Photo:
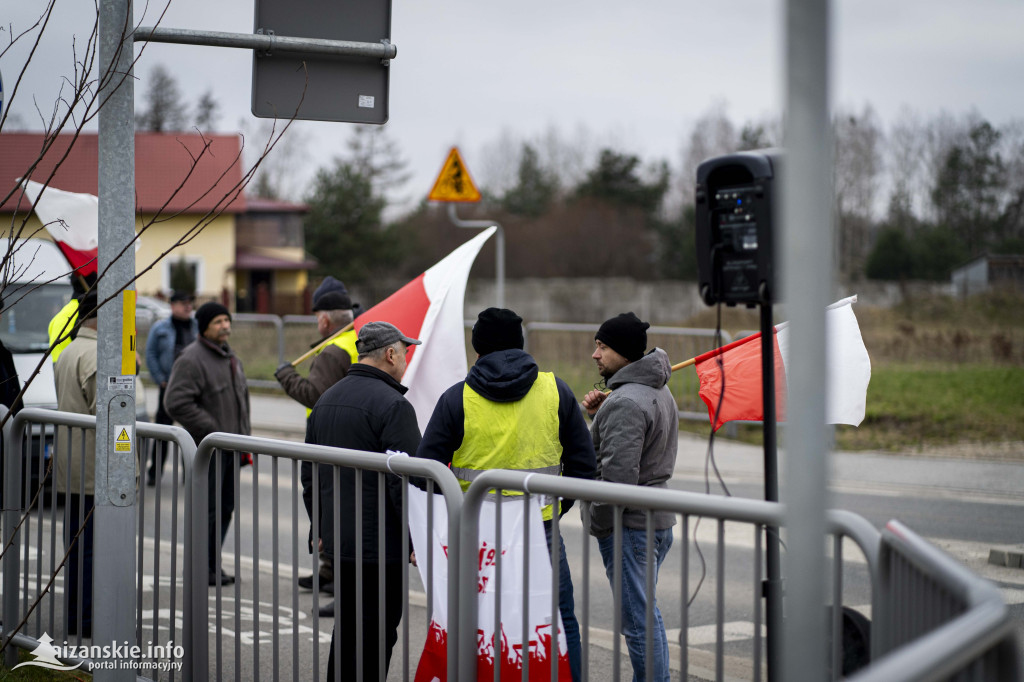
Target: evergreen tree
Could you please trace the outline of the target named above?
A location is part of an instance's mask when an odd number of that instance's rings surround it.
[[[501,199],[502,206],[507,212],[532,218],[537,218],[549,210],[559,191],[559,184],[556,176],[542,167],[536,150],[529,144],[523,144],[517,176],[517,184],[506,192]]]
[[[187,118],[186,110],[180,90],[176,81],[167,69],[158,63],[151,71],[145,94],[145,105],[136,116],[136,130],[153,132],[172,132],[184,130]]]
[[[197,104],[195,125],[200,131],[207,132],[212,131],[216,126],[217,120],[219,117],[219,104],[214,97],[212,91],[208,90],[201,95]]]
[[[371,179],[360,171],[353,162],[337,158],[332,169],[319,169],[310,195],[306,201],[310,208],[304,223],[306,247],[320,262],[319,274],[333,274],[348,282],[364,281],[400,260],[403,252],[403,242],[392,235],[382,224],[382,214],[387,202],[375,193]]]

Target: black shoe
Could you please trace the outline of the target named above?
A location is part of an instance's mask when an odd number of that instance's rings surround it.
[[[151,472],[147,475],[146,484],[147,487],[155,487],[155,483],[156,483],[154,474]]]
[[[235,580],[234,576],[221,572],[219,585],[229,585],[234,584]],[[216,572],[210,572],[208,584],[213,587],[218,584]]]
[[[300,588],[308,590],[313,590],[313,575],[298,577],[297,583]],[[321,578],[319,584],[319,591],[333,594],[333,582]]]
[[[335,602],[333,600],[321,606],[320,607],[318,613],[319,617],[326,617],[333,618],[335,614],[334,606]]]

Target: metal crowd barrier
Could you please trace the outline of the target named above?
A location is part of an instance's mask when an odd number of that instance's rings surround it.
[[[185,618],[195,623],[184,677],[189,680],[258,679],[264,674],[276,679],[289,668],[292,680],[321,680],[321,660],[333,626],[321,622],[318,612],[320,601],[317,559],[306,547],[305,519],[300,523],[299,462],[313,462],[313,491],[319,488],[320,465],[330,465],[335,490],[340,489],[340,467],[375,473],[380,488],[388,474],[401,476],[404,491],[411,476],[423,481],[428,490],[442,495],[447,507],[450,544],[448,567],[450,579],[457,584],[458,529],[461,516],[462,492],[449,469],[433,461],[215,432],[202,441],[196,455],[192,485],[193,514],[190,577],[195,587]],[[210,486],[210,471],[219,482],[226,472],[236,504],[232,521],[234,531],[226,536],[211,577],[207,544],[209,487],[214,487],[216,518],[214,528],[219,531],[226,524],[221,511],[222,485]],[[404,613],[398,643],[403,679],[409,679],[410,664],[416,664],[409,645],[409,591],[412,569],[403,561],[402,586]],[[304,627],[306,598],[301,605],[296,579],[305,560],[310,562],[313,574],[312,624]],[[337,661],[335,680],[349,679],[363,667],[361,650],[354,661]],[[341,522],[356,522],[356,534],[361,532],[360,518],[340,520],[338,506],[334,506],[334,547],[339,547]],[[450,590],[446,600],[449,613],[458,613],[458,591]],[[216,456],[220,453],[252,453],[253,465],[241,468],[238,455]],[[356,584],[361,585],[362,543],[357,540]],[[281,528],[282,494],[284,507],[291,513],[291,528]],[[448,669],[455,669],[457,650],[453,641],[448,651]],[[233,571],[235,583],[221,587],[219,575]],[[270,644],[270,665],[261,657],[260,643]],[[402,494],[402,522],[408,524],[408,499]],[[427,584],[427,623],[435,595]],[[362,508],[362,488],[355,486],[355,508]],[[319,522],[313,522],[312,546],[318,546]],[[336,594],[342,589],[337,570],[332,583]],[[383,498],[379,497],[377,524],[384,516]],[[319,519],[318,496],[314,495],[313,519]],[[383,583],[384,563],[378,563],[377,579]],[[283,585],[290,585],[290,594],[281,595]],[[290,666],[283,665],[290,646]],[[402,549],[410,547],[405,533]],[[241,621],[252,621],[251,632]],[[252,650],[243,656],[243,644]]]
[[[582,552],[583,574],[572,576],[579,598],[577,610],[580,622],[583,655],[582,679],[592,676],[588,661],[590,614],[590,535],[589,508],[592,503],[612,504],[616,511],[615,569],[621,572],[621,510],[626,507],[647,511],[648,529],[653,529],[652,512],[669,511],[680,516],[683,522],[674,529],[681,562],[679,655],[683,680],[690,674],[688,636],[689,617],[687,601],[692,584],[689,574],[691,554],[691,520],[710,519],[716,522],[717,538],[715,561],[715,638],[714,671],[716,681],[724,679],[725,522],[752,524],[754,547],[749,595],[754,623],[762,623],[763,534],[781,526],[784,518],[783,507],[776,503],[704,495],[665,489],[657,489],[547,475],[495,470],[483,473],[471,484],[463,505],[462,526],[461,589],[459,625],[459,679],[475,679],[477,664],[477,618],[476,581],[468,579],[478,568],[476,547],[479,541],[479,512],[490,490],[525,491],[524,505],[530,494],[577,500],[582,506],[584,547]],[[835,536],[833,570],[833,604],[842,605],[843,575],[842,537],[851,538],[864,554],[871,576],[877,560],[878,532],[863,518],[848,512],[830,512],[829,533]],[[612,680],[618,680],[620,671],[621,597],[618,589],[613,590],[614,627],[612,632],[613,660]],[[752,680],[762,680],[762,636],[755,625],[753,638]],[[557,514],[552,521],[551,563],[557,567],[559,524]],[[552,571],[552,613],[558,610],[558,574]],[[832,656],[836,661],[843,638],[834,636]],[[549,659],[557,665],[556,638],[552,638]],[[646,576],[647,594],[653,594],[653,568]],[[647,601],[646,622],[653,622],[653,602]],[[496,592],[500,594],[501,562],[498,558]],[[521,504],[498,495],[498,505]],[[651,630],[648,626],[646,650],[652,649]],[[648,557],[652,551],[652,532],[648,532]],[[834,668],[834,680],[839,678],[839,668]],[[529,562],[528,550],[523,563]]]
[[[877,588],[874,594],[872,643],[874,663],[852,679],[858,682],[888,682],[892,680],[947,680],[982,682],[1016,682],[1023,679],[1020,646],[1010,612],[995,587],[928,543],[898,521],[890,521],[882,532],[879,556]]]
[[[83,546],[92,507],[92,496],[84,494],[83,483],[73,490],[70,466],[63,481],[57,481],[53,462],[72,450],[83,451],[87,442],[95,438],[95,417],[27,407],[5,426],[3,545],[3,643],[18,634],[4,654],[8,667],[16,663],[17,648],[31,648],[43,634],[79,646],[91,634],[84,621],[87,572]],[[144,649],[182,643],[188,637],[188,620],[182,614],[190,584],[182,577],[190,549],[186,539],[191,517],[189,491],[180,481],[188,477],[195,451],[193,440],[179,427],[136,422],[136,444],[140,459],[140,477],[160,450],[166,448],[170,474],[153,487],[139,484],[136,555],[137,579],[135,586],[136,620],[136,644]],[[77,536],[81,569],[71,571],[68,548]],[[172,668],[168,679],[183,679]],[[86,660],[84,670],[89,670],[92,662]]]

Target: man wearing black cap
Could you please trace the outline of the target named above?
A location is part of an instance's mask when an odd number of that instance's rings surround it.
[[[451,467],[464,491],[482,470],[505,469],[536,472],[591,479],[595,474],[595,452],[585,422],[569,386],[549,372],[540,372],[534,359],[523,350],[522,318],[509,309],[489,308],[480,313],[472,333],[472,344],[479,357],[466,378],[443,393],[428,423],[417,456],[436,460]],[[558,538],[559,546],[560,608],[573,679],[579,681],[581,672],[581,647],[578,622],[574,613],[573,587],[562,539]],[[541,508],[549,547],[552,539],[551,520],[556,511],[552,502]],[[562,500],[558,514],[564,514],[572,505],[572,500]],[[520,494],[506,490],[507,495]]]
[[[358,335],[353,328],[335,338],[318,352],[311,362],[308,377],[302,377],[291,363],[282,364],[274,374],[286,394],[306,407],[307,419],[317,401],[325,391],[346,376],[350,368],[357,360],[356,340]],[[353,322],[352,302],[345,285],[334,277],[327,276],[313,294],[312,309],[316,317],[320,339],[311,346],[316,346]],[[321,464],[318,480],[320,491],[318,537],[323,540],[324,551],[321,555],[319,571],[319,589],[328,592],[333,590],[331,561],[333,540],[331,505],[331,485],[330,467]],[[299,468],[304,506],[312,524],[312,464],[304,460]],[[311,575],[298,577],[298,585],[306,589],[313,589],[313,579]],[[320,616],[333,616],[333,604],[326,604],[320,608]]]
[[[170,298],[171,316],[153,324],[147,336],[145,358],[150,375],[159,388],[158,404],[155,416],[157,424],[171,425],[173,421],[163,406],[166,389],[174,362],[184,349],[195,340],[198,334],[198,325],[192,314],[193,296],[186,291],[174,291]],[[158,478],[157,470],[162,474],[167,454],[168,443],[159,441],[148,469],[147,485],[153,486]]]
[[[64,539],[68,554],[65,586],[69,607],[66,622],[69,634],[80,633],[87,638],[91,635],[92,595],[92,559],[94,528],[93,518],[89,513],[94,504],[96,438],[71,438],[67,448],[56,448],[54,455],[54,481],[57,492],[67,494],[63,505],[69,516],[64,528]],[[96,415],[97,331],[97,295],[94,289],[78,299],[75,313],[80,324],[74,339],[63,350],[54,368],[58,410],[89,415]],[[78,592],[79,576],[83,590]],[[81,527],[81,534],[75,539]]]
[[[598,479],[664,489],[674,470],[678,440],[678,414],[675,401],[667,385],[672,370],[666,352],[657,348],[646,354],[648,324],[631,312],[618,315],[602,324],[595,336],[595,350],[592,357],[611,392],[590,391],[581,402],[593,420],[591,432],[598,457]],[[645,629],[647,600],[654,602],[654,624],[652,657],[654,680],[669,680],[669,652],[663,621],[654,594],[646,595],[647,545],[646,512],[627,508],[622,512],[622,630],[627,643],[635,679],[645,679],[647,658]],[[596,537],[609,580],[614,581],[614,506],[594,503],[591,507],[591,534]],[[654,528],[653,549],[654,579],[671,546],[675,515],[657,511],[653,516]]]
[[[198,338],[183,350],[173,365],[164,396],[164,409],[185,428],[197,444],[207,435],[216,431],[247,435],[251,432],[249,394],[241,361],[226,344],[231,332],[231,317],[227,308],[217,302],[207,302],[196,311]],[[211,459],[209,471],[208,540],[209,584],[232,584],[235,577],[216,570],[221,546],[235,507],[233,451],[220,454],[221,476],[217,478],[217,458]],[[217,533],[216,494],[218,487],[221,493],[221,527]]]
[[[387,473],[384,490],[379,487],[379,474],[340,467],[337,472],[340,481],[334,503],[343,522],[337,532],[341,541],[334,554],[334,574],[336,606],[335,625],[328,662],[327,680],[335,680],[335,660],[347,667],[343,679],[355,679],[357,657],[361,659],[364,680],[379,680],[379,651],[385,650],[385,675],[390,659],[403,609],[402,566],[411,558],[402,554],[402,540],[406,532],[401,511],[401,478]],[[306,443],[382,453],[390,452],[415,453],[421,440],[414,408],[404,396],[408,389],[399,382],[406,371],[408,347],[422,343],[403,335],[399,329],[386,322],[369,322],[361,327],[357,340],[358,362],[351,367],[347,376],[330,388],[317,401],[307,421]],[[357,621],[356,568],[357,551],[355,522],[361,525],[362,590],[362,619]],[[378,520],[378,497],[383,495],[384,514],[383,525]],[[384,618],[384,642],[378,640],[379,618]],[[379,564],[384,563],[384,585],[378,586]],[[357,480],[361,491],[361,508],[355,508]],[[378,608],[379,591],[384,590],[385,601],[383,612]],[[383,533],[384,557],[378,555],[379,538]],[[362,650],[355,649],[358,632],[362,632]],[[331,478],[336,474],[329,468]]]

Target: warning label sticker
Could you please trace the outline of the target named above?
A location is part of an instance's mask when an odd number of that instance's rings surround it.
[[[128,425],[121,425],[113,427],[116,435],[114,442],[114,452],[132,452],[132,426]]]

